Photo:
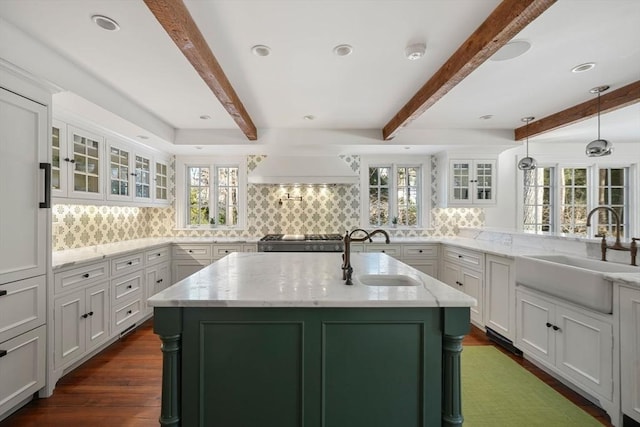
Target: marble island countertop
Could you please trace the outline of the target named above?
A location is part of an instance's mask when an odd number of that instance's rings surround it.
[[[148,300],[150,305],[158,307],[468,307],[477,305],[475,299],[385,254],[375,253],[352,254],[353,286],[347,286],[342,279],[341,253],[233,253],[155,295]],[[359,279],[362,274],[406,275],[421,283],[416,286],[371,286],[363,284]]]

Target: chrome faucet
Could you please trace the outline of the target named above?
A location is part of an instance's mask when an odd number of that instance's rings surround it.
[[[603,231],[602,235],[601,246],[602,261],[606,261],[606,253],[607,249],[626,251],[630,251],[631,257],[631,265],[636,266],[637,247],[636,242],[637,239],[634,238],[629,248],[623,246],[620,240],[620,225],[621,223],[619,215],[615,210],[607,206],[597,206],[588,213],[586,224],[587,227],[591,226],[591,218],[594,213],[599,210],[605,210],[612,213],[616,222],[615,241],[613,245],[608,245],[606,241],[606,235]]]
[[[343,238],[344,246],[344,252],[342,255],[343,262],[342,266],[343,276],[346,285],[352,285],[352,277],[353,269],[350,263],[350,246],[351,242],[363,242],[367,240],[372,243],[372,237],[378,234],[383,234],[385,237],[385,243],[389,245],[390,241],[389,234],[385,231],[381,229],[376,229],[370,233],[363,229],[358,228],[350,232],[348,230]],[[364,233],[365,237],[351,237],[358,232]]]

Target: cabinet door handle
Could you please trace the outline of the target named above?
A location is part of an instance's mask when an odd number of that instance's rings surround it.
[[[463,255],[458,255],[458,258],[461,259],[463,258]]]
[[[5,356],[6,354],[7,356],[7,350],[0,350],[0,358]]]
[[[0,297],[3,296],[7,295],[7,290],[0,290]]]
[[[561,333],[561,330],[558,326],[554,325],[552,327],[554,331],[560,331]]]
[[[72,164],[75,163],[75,159],[71,159],[67,157],[63,159],[65,160],[64,161],[72,163]]]
[[[160,279],[156,280],[156,283],[160,283],[163,282],[163,279]]]
[[[88,316],[88,314],[86,313],[82,315],[81,314],[81,318],[86,319]]]
[[[88,314],[89,316],[93,316],[94,312],[92,311],[91,310]]]
[[[158,256],[158,257],[162,255],[161,253],[157,253],[156,256]]]
[[[128,289],[132,289],[132,285],[128,285],[127,288]]]
[[[229,251],[227,250],[225,250],[225,253],[229,253]]]
[[[52,167],[50,163],[39,163],[39,168],[44,171],[44,188],[45,192],[44,197],[44,201],[39,203],[39,208],[51,208],[51,167]]]
[[[128,310],[127,312],[127,316],[128,315],[132,314],[132,310]]]
[[[551,323],[547,322],[546,325],[547,328],[549,328],[553,326]]]
[[[84,278],[89,278],[90,276],[90,274],[88,273],[86,273],[81,276]]]
[[[381,250],[382,253],[386,253],[385,250]]]
[[[139,174],[135,173],[132,173],[129,175],[133,176],[137,176]]]
[[[133,265],[133,261],[128,261],[127,264],[129,265]]]
[[[189,249],[188,252],[189,253],[193,253],[193,250]]]
[[[420,248],[419,253],[423,253],[423,250],[421,249]]]

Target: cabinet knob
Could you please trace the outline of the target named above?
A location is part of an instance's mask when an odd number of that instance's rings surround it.
[[[128,310],[127,312],[127,316],[128,315],[132,314],[132,310]]]
[[[93,316],[94,312],[92,311],[88,313],[89,316]]]
[[[81,318],[86,319],[88,316],[88,314],[86,313],[82,315],[81,314]]]
[[[75,159],[71,159],[67,157],[63,159],[65,160],[64,161],[71,163],[75,163]]]
[[[137,176],[139,174],[135,173],[132,173],[129,175],[133,176]]]
[[[423,250],[421,249],[420,248],[419,253],[423,253]]]
[[[549,328],[553,326],[551,323],[547,322],[546,325],[547,328]]]
[[[161,253],[158,253],[155,255],[160,256],[161,256]]]
[[[156,283],[160,283],[163,282],[163,279],[160,279],[156,280]]]
[[[189,249],[188,252],[189,253],[193,253],[193,250]]]
[[[4,296],[7,295],[7,291],[5,290],[0,290],[0,296]]]
[[[133,265],[133,261],[128,261],[127,264],[129,265]]]
[[[554,331],[561,331],[561,330],[558,326],[554,325],[552,327]]]
[[[128,285],[127,288],[128,289],[132,289],[132,285]]]
[[[385,250],[381,250],[382,253],[386,253]]]
[[[458,257],[459,259],[463,258],[463,255],[458,255]]]
[[[88,273],[86,273],[81,276],[84,278],[89,278],[90,276],[90,274]]]
[[[229,251],[227,250],[225,250],[225,253],[229,253]]]
[[[7,350],[0,350],[0,358],[5,356],[6,354],[7,356]]]

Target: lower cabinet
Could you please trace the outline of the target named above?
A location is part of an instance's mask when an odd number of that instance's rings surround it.
[[[482,273],[445,260],[442,265],[442,269],[440,273],[440,280],[450,286],[459,290],[476,299],[478,304],[474,307],[470,307],[470,315],[471,321],[478,325],[483,325],[482,313],[483,281]]]
[[[628,288],[620,286],[619,301],[620,299],[620,339],[621,371],[621,404],[623,413],[634,420],[640,423],[640,290]]]
[[[513,259],[504,257],[487,254],[485,257],[485,295],[483,309],[485,318],[484,325],[513,342],[515,339],[515,314],[516,310],[515,291],[515,263]]]
[[[146,303],[147,299],[166,288],[170,285],[170,264],[166,262],[146,268],[145,272],[144,305],[144,313],[148,314],[153,312],[153,308]]]
[[[561,302],[519,286],[516,292],[517,306],[516,346],[525,353],[578,386],[609,400],[613,399],[613,329],[612,322],[607,320],[604,315]]]
[[[176,283],[195,273],[211,263],[211,260],[203,260],[193,259],[191,260],[176,260],[172,261],[171,267],[172,279],[172,283]]]
[[[16,337],[0,343],[0,415],[6,412],[45,386],[46,362],[46,326],[42,325]]]
[[[86,289],[82,289],[67,295],[58,297],[54,301],[54,365],[56,369],[62,369],[68,366],[105,341],[109,338],[109,282],[104,282]]]
[[[403,244],[401,261],[432,277],[438,277],[438,264],[439,244]]]

